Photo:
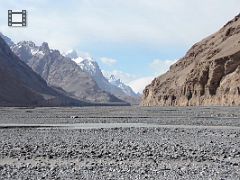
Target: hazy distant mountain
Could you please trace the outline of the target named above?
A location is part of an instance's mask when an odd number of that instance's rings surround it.
[[[133,104],[138,104],[140,99],[138,95],[133,92],[131,88],[125,85],[119,80],[114,79],[110,79],[110,81],[105,77],[104,76],[97,62],[95,61],[90,57],[79,57],[76,51],[72,50],[71,50],[66,53],[65,54],[66,57],[72,58],[72,60],[78,64],[84,72],[88,73],[96,82],[99,87],[103,90],[112,94],[118,98]]]
[[[11,50],[4,40],[0,36],[0,106],[54,106],[77,105],[87,105],[87,103],[72,99],[60,94],[53,89],[47,86],[47,83],[29,67],[16,56]]]
[[[118,79],[113,75],[112,74],[108,80],[111,84],[121,89],[125,94],[129,96],[138,98],[140,97],[138,93],[137,95],[132,89],[130,86],[128,86],[125,84],[119,79]]]
[[[67,92],[70,96],[81,100],[85,100],[93,102],[106,103],[112,102],[117,103],[124,103],[123,101],[108,93],[100,89],[94,80],[89,74],[85,72],[74,62],[69,58],[62,56],[59,51],[50,49],[47,43],[43,43],[41,46],[37,46],[32,42],[24,41],[12,46],[13,52],[22,60],[26,63],[45,80],[51,86],[56,88],[60,88]]]
[[[197,43],[189,50],[185,56],[172,66],[168,72],[163,75],[156,78],[152,81],[152,83],[145,88],[142,105],[147,106],[177,106],[196,105],[200,106],[205,105],[223,105],[227,106],[236,105],[240,106],[240,14],[230,21],[222,28],[217,32]]]

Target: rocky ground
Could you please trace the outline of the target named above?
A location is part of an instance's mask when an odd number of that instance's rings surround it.
[[[222,108],[218,107],[207,108],[150,108],[128,107],[102,107],[92,108],[39,108],[33,109],[27,108],[0,108],[0,115],[0,129],[0,179],[98,179],[181,179],[240,179],[240,112],[237,107]],[[163,125],[174,125],[169,127],[164,126],[135,128],[127,127],[123,128],[79,129],[57,128],[40,128],[6,127],[6,124],[16,124],[20,123],[31,124],[45,124],[49,123],[53,124],[86,123],[143,123]]]

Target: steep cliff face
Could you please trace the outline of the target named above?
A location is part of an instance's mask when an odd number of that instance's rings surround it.
[[[189,50],[185,56],[169,68],[171,69],[166,73],[154,79],[151,84],[145,88],[142,103],[143,106],[183,106],[206,105],[224,105],[228,106],[235,105],[240,105],[240,29],[240,14],[239,14],[216,33],[204,39],[200,42],[196,44]]]

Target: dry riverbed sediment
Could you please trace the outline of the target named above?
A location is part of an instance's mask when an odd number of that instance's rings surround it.
[[[238,108],[223,108],[219,107],[205,108],[150,108],[128,107],[101,107],[97,108],[38,108],[34,109],[24,108],[0,108],[0,179],[105,179],[210,179],[239,179],[240,175],[240,113]],[[79,128],[72,128],[74,123],[78,123]],[[88,123],[87,129],[81,123]],[[74,119],[69,118],[72,116],[79,117]],[[108,128],[103,128],[104,122]],[[71,124],[70,128],[64,126]],[[114,123],[119,123],[115,128]],[[24,128],[24,124],[30,126]],[[52,125],[47,127],[47,123]],[[60,123],[62,127],[57,127]]]

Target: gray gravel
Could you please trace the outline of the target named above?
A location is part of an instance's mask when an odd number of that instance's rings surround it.
[[[153,123],[169,125],[205,125],[214,126],[218,125],[229,126],[240,126],[240,112],[239,107],[204,107],[182,108],[171,108],[149,107],[95,107],[73,108],[0,108],[0,124],[9,123],[23,123],[28,124],[37,123],[35,124],[44,123],[51,123],[49,124],[58,123],[128,123]],[[78,118],[70,118],[73,116]]]
[[[229,108],[222,108],[218,107],[208,108],[150,108],[128,107],[100,107],[96,108],[38,108],[34,109],[18,108],[0,108],[0,123],[5,125],[5,127],[0,128],[0,179],[96,179],[172,179],[232,179],[230,180],[240,179],[240,128],[240,113],[237,107]],[[45,128],[33,127],[10,127],[6,128],[7,123],[16,124],[59,124],[88,123],[143,123],[163,125],[170,125],[172,126],[152,127],[124,127],[89,129],[56,128],[52,127]],[[77,116],[77,118],[71,118],[71,116]]]

